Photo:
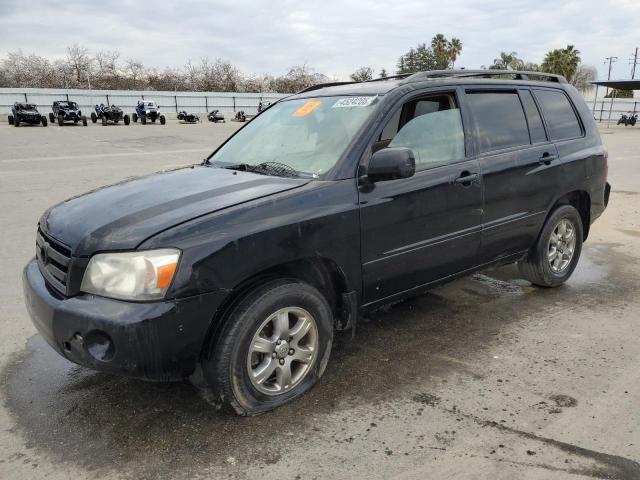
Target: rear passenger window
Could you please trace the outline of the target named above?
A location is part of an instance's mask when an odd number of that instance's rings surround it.
[[[531,142],[534,143],[545,142],[547,139],[542,120],[539,111],[531,93],[529,90],[520,90],[521,97],[525,110],[529,126],[529,130],[531,137]]]
[[[480,151],[484,152],[517,146],[528,145],[530,141],[524,111],[518,95],[516,91],[492,92],[476,92],[467,92],[466,98],[476,122],[478,130]]]
[[[582,136],[582,131],[574,110],[567,96],[561,91],[556,90],[536,89],[535,95],[539,102],[548,127],[551,140],[558,140],[574,138]]]

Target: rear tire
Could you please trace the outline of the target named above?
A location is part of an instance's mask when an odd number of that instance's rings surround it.
[[[124,115],[123,120],[125,125],[129,125],[130,123],[130,119],[129,115]]]
[[[103,126],[107,126],[107,120],[105,116],[103,115],[101,119],[102,123]]]
[[[166,121],[166,119],[164,115],[162,115],[158,118],[160,118],[160,123],[161,125],[165,125]]]
[[[64,124],[64,120],[62,115],[60,115],[57,117],[58,123],[59,126],[63,126]]]
[[[47,127],[48,123],[47,119],[44,115],[42,116],[41,117],[41,123],[43,127]]]
[[[330,307],[323,295],[314,287],[295,279],[276,279],[257,287],[242,298],[224,315],[219,333],[206,345],[202,365],[203,374],[208,384],[224,407],[244,416],[260,414],[278,407],[303,395],[314,385],[324,372],[330,355],[333,337],[333,319]]]
[[[53,113],[49,113],[49,120],[52,124],[55,120],[55,118]]]
[[[583,226],[581,217],[578,211],[571,205],[561,205],[550,214],[535,244],[530,250],[526,259],[518,263],[519,270],[522,276],[536,286],[547,287],[558,287],[567,281],[573,272],[579,260],[583,241]]]
[[[14,119],[13,115],[8,115],[8,123],[9,125],[13,125],[14,123]]]
[[[132,119],[134,123],[137,123],[138,119],[138,117],[137,113],[134,112],[132,115]]]
[[[82,124],[83,126],[87,126],[87,118],[86,116],[82,116]]]
[[[93,124],[94,122],[94,125],[97,121],[97,117],[96,113],[92,112],[91,115],[91,120]]]
[[[19,127],[20,126],[20,122],[18,117],[16,116],[14,119],[13,124],[15,127]]]

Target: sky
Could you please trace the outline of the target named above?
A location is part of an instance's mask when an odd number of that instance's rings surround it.
[[[509,0],[384,1],[288,0],[151,1],[139,0],[0,0],[0,57],[19,49],[53,59],[65,56],[67,46],[76,42],[94,52],[98,50],[120,50],[121,59],[138,58],[148,67],[182,67],[190,59],[196,62],[203,56],[228,60],[245,73],[282,75],[290,66],[307,64],[316,71],[341,80],[361,66],[371,66],[377,74],[383,67],[393,73],[399,55],[439,33],[462,40],[463,51],[455,65],[473,68],[491,64],[501,51],[516,51],[524,61],[540,63],[548,50],[572,44],[581,51],[583,63],[597,67],[600,79],[607,77],[606,56],[619,56],[612,70],[612,78],[630,78],[629,59],[640,42],[640,0]]]

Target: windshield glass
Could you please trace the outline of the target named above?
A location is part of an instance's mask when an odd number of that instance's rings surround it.
[[[284,164],[303,174],[318,176],[330,170],[340,158],[360,128],[379,103],[377,96],[360,96],[356,97],[336,96],[328,97],[308,98],[279,102],[260,114],[217,151],[208,161],[213,164],[223,166],[242,164],[254,166],[268,162]]]

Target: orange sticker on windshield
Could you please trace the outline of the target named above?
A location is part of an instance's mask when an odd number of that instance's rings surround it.
[[[301,117],[309,114],[314,111],[317,107],[321,105],[321,101],[308,101],[297,110],[293,113],[293,116]]]

